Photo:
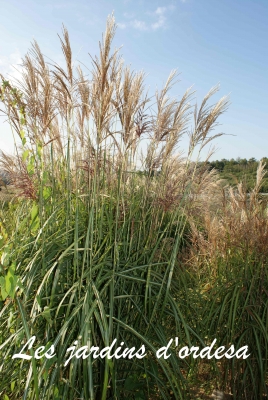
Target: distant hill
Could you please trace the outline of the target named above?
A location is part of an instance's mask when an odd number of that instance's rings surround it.
[[[226,180],[231,186],[235,185],[242,180],[249,192],[254,186],[256,181],[256,173],[259,163],[259,161],[254,158],[246,159],[236,158],[238,159],[231,159],[229,160],[225,159],[213,161],[207,163],[209,170],[214,168],[219,171],[221,178]],[[267,176],[265,176],[260,192],[264,193],[268,193],[268,158],[265,157],[261,160],[266,163],[265,170],[267,170]]]

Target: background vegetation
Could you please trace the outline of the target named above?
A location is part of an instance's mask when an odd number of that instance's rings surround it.
[[[256,174],[258,168],[259,162],[254,158],[244,159],[239,158],[235,160],[233,159],[229,160],[225,159],[207,162],[209,170],[215,168],[220,173],[220,177],[228,182],[228,184],[233,186],[242,181],[245,186],[247,191],[250,192],[253,188],[255,184]],[[263,194],[268,192],[268,178],[264,177],[260,190]],[[265,169],[266,171],[268,168],[267,163],[268,159],[267,157],[263,157],[261,161],[266,164]]]

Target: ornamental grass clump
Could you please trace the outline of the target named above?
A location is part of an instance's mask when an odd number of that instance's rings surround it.
[[[2,77],[1,100],[13,132],[19,139],[16,156],[1,155],[1,167],[18,193],[18,199],[1,211],[1,238],[0,247],[1,265],[0,348],[2,356],[0,364],[0,395],[12,399],[157,399],[191,399],[190,388],[198,362],[191,357],[181,360],[173,347],[169,359],[156,358],[156,350],[168,343],[171,338],[177,337],[179,342],[203,347],[206,333],[210,339],[214,332],[202,311],[212,302],[201,293],[198,279],[183,264],[191,249],[191,226],[196,218],[200,223],[202,209],[211,212],[215,209],[215,198],[220,199],[221,182],[214,171],[210,172],[198,163],[202,150],[215,138],[222,134],[212,133],[228,104],[226,96],[211,106],[209,101],[219,88],[211,89],[199,107],[191,105],[193,94],[189,88],[180,100],[169,97],[176,80],[176,71],[171,72],[164,87],[151,99],[145,89],[145,74],[133,72],[124,65],[118,50],[110,51],[116,28],[114,17],[110,15],[100,48],[100,56],[91,57],[92,68],[88,77],[80,66],[75,67],[68,32],[64,27],[60,41],[65,61],[65,67],[46,61],[36,41],[23,60],[21,79],[12,83]],[[115,340],[124,347],[146,348],[146,358],[72,358],[66,365],[66,350],[72,346],[97,346],[102,350]],[[33,351],[41,345],[46,345],[45,352],[54,344],[56,357],[22,360],[13,357],[32,336],[36,337]],[[178,145],[184,134],[190,135],[189,148],[184,157]],[[192,161],[195,149],[197,153],[197,162]],[[216,313],[217,303],[208,315]],[[189,128],[192,116],[194,120],[193,129]]]
[[[231,187],[223,188],[218,199],[222,200],[216,209],[211,208],[205,208],[201,214],[203,230],[200,231],[196,223],[192,222],[192,240],[196,243],[192,250],[201,261],[208,260],[215,260],[219,257],[225,259],[228,263],[228,259],[238,256],[242,259],[249,259],[267,262],[268,234],[268,220],[267,203],[266,198],[259,193],[266,172],[264,169],[265,165],[260,161],[257,172],[255,185],[251,192],[247,193],[246,187],[240,182],[236,188]],[[196,266],[199,262],[193,253],[193,262]]]
[[[268,354],[267,350],[268,338],[268,280],[267,269],[268,224],[267,201],[259,192],[264,176],[264,164],[260,162],[257,172],[255,186],[249,195],[241,182],[236,188],[226,188],[222,192],[222,206],[216,209],[204,209],[198,220],[191,220],[191,237],[192,245],[184,260],[189,269],[197,275],[199,291],[203,298],[204,304],[202,323],[203,334],[207,331],[207,336],[211,338],[217,337],[223,343],[235,342],[239,346],[242,342],[247,343],[252,356],[243,362],[235,360],[231,363],[224,359],[219,365],[214,366],[215,387],[233,394],[233,398],[240,399],[266,399],[268,391]]]

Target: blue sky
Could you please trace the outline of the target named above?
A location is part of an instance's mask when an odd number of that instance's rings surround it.
[[[114,42],[115,47],[123,45],[121,52],[125,61],[136,70],[144,70],[148,75],[146,80],[152,91],[163,84],[172,69],[177,68],[180,73],[180,81],[172,91],[172,95],[181,96],[186,88],[194,84],[198,103],[212,86],[220,82],[221,88],[215,100],[230,92],[231,105],[226,114],[220,119],[221,125],[218,130],[231,136],[220,137],[216,142],[218,150],[212,159],[246,157],[254,157],[258,159],[268,154],[268,0],[146,0],[79,0],[73,1],[53,0],[0,0],[1,17],[0,22],[0,71],[6,74],[14,70],[11,65],[18,64],[21,58],[27,51],[33,38],[36,39],[45,55],[60,63],[63,59],[57,34],[61,32],[62,22],[67,27],[71,40],[74,58],[90,66],[89,52],[94,55],[98,50],[98,43],[104,30],[107,16],[113,11],[118,25],[117,33]],[[12,141],[9,131],[1,118],[0,123],[0,149],[10,150]]]

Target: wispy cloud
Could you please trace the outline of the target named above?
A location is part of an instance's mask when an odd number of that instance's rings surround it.
[[[133,19],[135,16],[135,14],[134,13],[124,12],[124,14],[123,14],[125,18],[129,19]]]
[[[121,22],[117,23],[117,25],[120,29],[124,29],[128,26],[124,23],[119,23]]]
[[[155,10],[154,14],[162,16],[160,15],[162,15],[167,11],[167,7],[159,7]]]
[[[156,22],[151,24],[152,29],[156,30],[157,29],[161,28],[161,27],[165,26],[166,20],[167,19],[165,13],[166,15],[167,7],[158,7],[155,11],[155,13],[153,13],[157,16],[157,20]]]
[[[165,6],[156,8],[156,10],[152,12],[148,12],[147,15],[149,15],[149,21],[146,21],[134,18],[134,15],[129,16],[131,15],[125,13],[124,16],[129,20],[124,22],[120,22],[117,24],[120,29],[126,29],[127,27],[131,27],[138,30],[143,31],[152,30],[154,31],[167,26],[167,13],[175,8],[175,6],[173,5],[167,5],[169,6]]]
[[[22,57],[18,49],[16,51],[12,53],[8,56],[4,56],[0,57],[0,72],[5,76],[8,78],[13,78],[18,79],[21,75],[21,65],[20,67]]]
[[[74,7],[74,3],[73,2],[61,1],[60,2],[56,1],[52,1],[49,5],[50,8],[61,10],[64,9],[72,8]]]
[[[133,28],[143,31],[146,30],[148,30],[148,26],[146,22],[144,21],[138,20],[136,19],[132,21],[131,24]]]

